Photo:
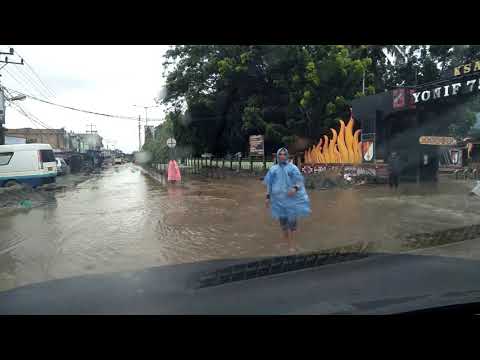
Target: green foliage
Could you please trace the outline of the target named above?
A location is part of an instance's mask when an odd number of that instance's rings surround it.
[[[443,69],[480,56],[480,46],[427,45],[255,45],[179,45],[171,48],[165,55],[167,95],[162,102],[170,108],[171,128],[180,146],[190,146],[195,156],[207,151],[221,156],[227,153],[248,152],[248,135],[264,134],[267,153],[293,140],[294,136],[311,138],[316,140],[345,113],[348,102],[357,97],[374,94],[401,85],[412,85],[437,79]],[[457,123],[456,132],[465,132],[471,121],[471,115],[466,115]],[[365,81],[365,95],[361,89]]]

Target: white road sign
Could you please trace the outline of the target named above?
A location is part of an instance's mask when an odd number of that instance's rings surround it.
[[[170,148],[174,148],[176,145],[176,140],[173,138],[168,138],[167,141],[167,146]]]

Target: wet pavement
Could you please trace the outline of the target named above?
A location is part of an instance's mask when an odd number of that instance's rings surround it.
[[[166,185],[164,181],[155,180],[133,164],[110,167],[99,174],[73,181],[66,176],[59,183],[75,185],[21,194],[0,192],[0,202],[9,206],[0,206],[0,291],[36,282],[85,274],[133,270],[154,266],[212,259],[250,257],[286,254],[288,250],[280,235],[278,224],[272,220],[264,205],[265,190],[259,178],[187,179],[180,185]],[[480,209],[480,198],[469,196],[468,192],[473,186],[471,181],[458,181],[442,178],[438,184],[402,184],[396,193],[385,186],[360,185],[347,189],[318,190],[309,192],[312,203],[312,216],[299,222],[297,238],[301,251],[317,250],[365,242],[375,242],[377,251],[405,251],[404,238],[415,234],[461,227],[479,223]],[[22,196],[31,201],[31,207],[18,205]]]

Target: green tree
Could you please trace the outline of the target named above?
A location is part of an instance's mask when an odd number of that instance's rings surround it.
[[[207,151],[218,155],[247,151],[249,134],[264,134],[267,153],[280,146],[292,143],[298,137],[316,140],[336,124],[338,117],[347,117],[349,101],[356,97],[378,93],[399,86],[410,86],[436,80],[447,68],[480,57],[480,46],[434,45],[212,45],[181,45],[172,47],[165,55],[166,95],[162,102],[169,107],[172,130],[180,146],[190,146],[194,156]],[[457,118],[452,131],[459,133],[467,132],[472,122],[473,108]],[[364,81],[365,92],[361,89]]]
[[[165,64],[168,68],[166,79],[167,96],[162,100],[176,112],[184,112],[183,124],[177,125],[189,134],[185,137],[197,152],[206,151],[221,154],[246,150],[249,134],[265,134],[267,151],[281,145],[285,145],[294,140],[296,136],[317,138],[332,125],[337,115],[345,113],[347,100],[352,99],[361,91],[363,72],[368,73],[371,59],[350,51],[347,46],[335,45],[283,45],[279,46],[261,45],[248,46],[236,45],[197,45],[193,46],[176,46],[167,52]],[[367,80],[367,91],[374,93],[373,84]]]

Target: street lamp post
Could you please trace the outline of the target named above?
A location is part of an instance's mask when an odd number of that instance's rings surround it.
[[[148,124],[148,114],[147,112],[149,108],[156,108],[160,107],[159,105],[145,106],[135,105],[135,104],[132,106],[139,107],[143,107],[145,111],[145,131],[146,131]],[[139,142],[140,144],[140,115],[139,117]],[[141,149],[141,145],[139,144],[139,150]]]
[[[133,106],[138,107],[143,107],[145,111],[145,126],[149,125],[148,124],[148,116],[147,112],[149,108],[155,108],[159,107],[158,105],[146,106],[133,105]]]

